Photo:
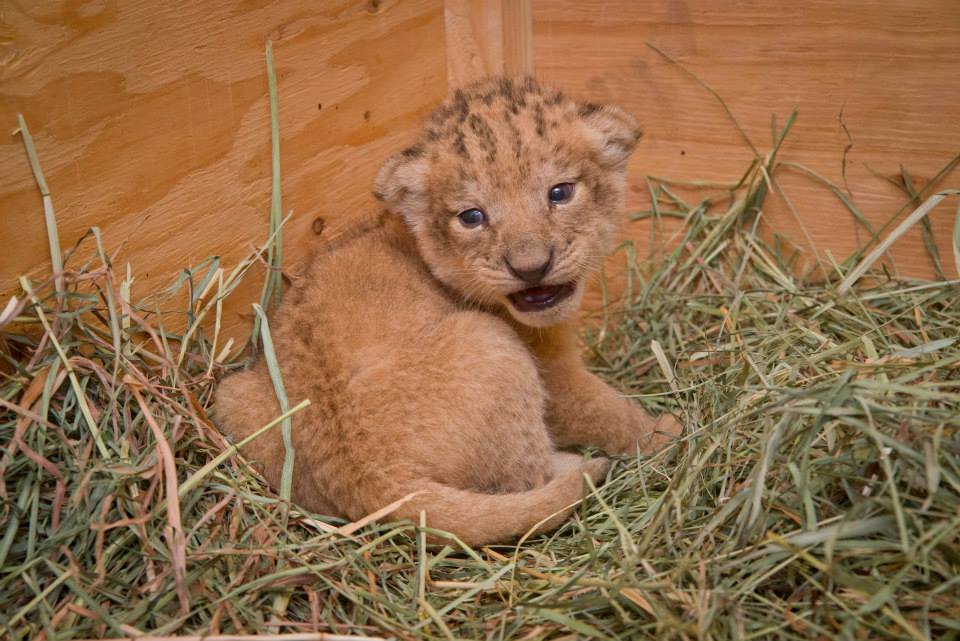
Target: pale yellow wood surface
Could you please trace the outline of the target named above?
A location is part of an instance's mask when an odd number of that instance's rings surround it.
[[[445,23],[449,88],[457,88],[491,75],[523,75],[533,73],[532,13],[530,0],[445,0]]]
[[[554,0],[533,3],[534,61],[538,76],[582,97],[619,104],[638,116],[646,131],[631,168],[631,209],[646,209],[649,201],[643,177],[652,174],[678,179],[736,181],[752,156],[714,98],[693,80],[646,46],[647,40],[684,63],[720,93],[761,154],[771,147],[771,113],[782,123],[795,106],[800,116],[781,158],[799,162],[842,185],[842,162],[847,139],[839,123],[840,112],[853,140],[846,163],[846,181],[858,205],[877,227],[906,202],[901,192],[871,172],[898,178],[901,163],[921,186],[960,152],[960,2],[949,0],[839,2],[820,0],[737,3],[708,1]],[[829,250],[839,261],[867,238],[833,194],[797,172],[781,172],[778,182],[793,203],[822,259]],[[892,247],[893,263],[902,276],[932,276],[932,266],[918,226]],[[769,231],[780,232],[804,249],[810,249],[802,230],[779,195],[770,196],[765,214]],[[949,241],[957,203],[954,198],[932,212],[931,218],[947,276],[957,276]],[[630,234],[645,245],[650,233],[646,223],[634,223]],[[960,188],[960,171],[954,171],[940,186]]]
[[[461,87],[484,77],[503,73],[504,61],[503,20],[503,0],[445,0],[445,35],[449,84],[451,88]]]
[[[587,99],[622,104],[641,120],[647,132],[632,166],[630,208],[646,207],[645,174],[682,179],[735,180],[752,157],[714,99],[691,79],[645,46],[647,40],[680,59],[721,93],[761,153],[769,148],[771,113],[782,121],[795,105],[801,116],[782,158],[803,163],[840,184],[846,138],[839,124],[840,111],[854,143],[847,156],[847,185],[876,226],[904,203],[903,197],[870,170],[894,177],[903,163],[920,186],[960,151],[960,3],[953,1],[833,3],[817,0],[801,3],[632,2],[625,0],[498,0],[386,0],[272,3],[182,2],[172,9],[161,3],[77,4],[62,1],[4,4],[0,14],[0,124],[5,124],[0,146],[0,300],[15,291],[15,276],[47,274],[49,263],[40,201],[18,137],[10,135],[20,111],[31,126],[57,209],[64,250],[92,225],[101,226],[108,250],[135,267],[134,298],[167,283],[177,270],[215,254],[231,265],[266,236],[270,185],[269,123],[263,44],[273,39],[279,76],[284,209],[295,213],[286,233],[286,266],[294,273],[311,246],[337,234],[373,206],[369,183],[381,159],[411,140],[423,116],[453,87],[504,68],[526,69],[528,44],[536,75]],[[779,176],[817,250],[842,258],[866,237],[831,193],[794,171]],[[902,275],[931,275],[931,266],[918,227],[893,247],[894,265]],[[778,194],[765,212],[769,230],[781,232],[805,249],[808,241]],[[955,274],[949,240],[955,202],[949,202],[932,213],[933,226],[948,275]],[[227,315],[235,327],[261,283],[261,274],[251,276]],[[650,229],[637,222],[630,233],[645,245]],[[941,186],[960,185],[960,172],[954,172]]]
[[[62,247],[68,250],[89,226],[101,226],[108,251],[135,268],[134,299],[167,284],[178,270],[216,254],[231,266],[266,238],[270,198],[270,138],[264,43],[273,40],[279,84],[284,210],[295,214],[286,231],[285,267],[295,271],[311,246],[338,233],[361,213],[378,207],[369,192],[372,177],[382,159],[411,141],[423,117],[447,92],[442,0],[231,2],[222,1],[78,3],[64,1],[3,3],[0,12],[0,216],[0,301],[16,291],[15,278],[25,272],[39,278],[50,270],[41,203],[19,138],[10,134],[21,111],[31,128],[57,211]],[[227,311],[228,323],[237,328],[262,282],[262,272],[251,274]],[[320,217],[327,227],[319,238],[312,230]]]
[[[534,73],[532,22],[532,0],[504,0],[503,11],[503,37],[504,59],[504,72],[510,75],[526,75]]]

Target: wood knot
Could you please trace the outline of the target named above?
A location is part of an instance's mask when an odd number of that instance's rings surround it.
[[[311,225],[311,229],[315,235],[321,235],[326,227],[326,223],[324,217],[316,217],[313,221]]]

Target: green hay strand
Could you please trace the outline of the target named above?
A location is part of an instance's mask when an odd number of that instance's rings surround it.
[[[31,169],[41,195],[52,268],[58,293],[63,291],[63,265],[57,223],[51,195],[45,179],[31,134],[22,114],[18,114],[18,132],[21,136]]]
[[[282,202],[278,92],[273,53],[272,42],[268,40],[265,46],[265,55],[267,71],[271,129],[271,201],[269,231],[271,242],[267,245],[266,260],[266,270],[260,303],[261,308],[268,310],[270,306],[279,304],[282,291]],[[261,319],[259,315],[254,318],[250,342],[253,353],[256,353],[259,339]]]

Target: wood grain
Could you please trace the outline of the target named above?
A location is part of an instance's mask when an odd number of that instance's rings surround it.
[[[448,81],[450,88],[462,87],[487,76],[502,74],[504,69],[503,0],[445,0],[445,34]]]
[[[31,128],[55,203],[63,248],[68,250],[91,225],[101,227],[107,248],[120,264],[132,262],[135,276],[134,299],[169,283],[176,271],[216,254],[231,266],[266,238],[270,196],[270,139],[264,49],[266,39],[273,40],[279,87],[284,210],[294,212],[286,231],[285,266],[294,273],[312,245],[335,235],[359,215],[377,206],[369,193],[372,177],[382,159],[411,140],[423,116],[447,93],[442,0],[342,0],[320,3],[297,0],[282,2],[87,3],[65,0],[40,3],[6,3],[0,15],[0,123],[4,123],[0,148],[0,301],[14,292],[18,274],[46,275],[50,268],[40,200],[19,138],[10,135],[20,111]],[[242,327],[263,278],[253,273],[234,297],[226,315],[232,328]],[[321,237],[310,230],[325,227]]]
[[[620,104],[641,118],[647,133],[631,168],[631,209],[647,207],[644,175],[729,181],[738,177],[752,156],[715,100],[691,79],[644,44],[649,41],[687,65],[721,94],[761,154],[770,148],[771,114],[781,123],[794,106],[801,114],[782,159],[802,163],[848,189],[875,227],[904,205],[904,196],[881,177],[900,177],[902,164],[920,188],[960,150],[960,2],[927,0],[907,5],[891,2],[717,3],[701,0],[640,3],[623,0],[482,1],[478,0],[359,0],[264,2],[107,3],[51,0],[41,3],[6,3],[0,13],[0,119],[10,133],[21,111],[32,129],[57,209],[63,247],[68,250],[91,225],[102,227],[107,247],[121,265],[131,261],[136,277],[134,298],[168,283],[177,270],[217,254],[229,266],[266,235],[270,188],[269,123],[263,46],[268,37],[274,42],[279,80],[284,209],[295,212],[286,232],[286,268],[295,273],[311,247],[337,235],[375,205],[369,194],[370,179],[383,158],[412,139],[422,117],[453,87],[501,70],[525,71],[532,65],[540,77],[588,99]],[[15,291],[18,274],[45,275],[50,270],[41,205],[19,138],[5,133],[0,142],[0,301]],[[783,170],[776,180],[797,211],[795,218],[778,190],[764,212],[768,233],[778,233],[811,255],[841,259],[866,238],[833,194],[799,172]],[[918,227],[893,246],[890,268],[905,276],[931,276],[932,264]],[[931,213],[932,226],[947,275],[956,275],[949,241],[955,203],[949,201]],[[227,322],[240,328],[262,280],[254,273],[233,299]],[[640,222],[630,232],[642,246],[657,247],[665,241]],[[954,171],[941,185],[958,187],[960,173]]]
[[[532,0],[506,0],[503,9],[503,37],[504,59],[504,72],[512,76],[533,74],[534,70],[533,51],[532,18]]]
[[[647,41],[673,56],[711,85],[723,98],[756,147],[764,154],[771,147],[771,115],[781,124],[795,106],[800,114],[781,159],[801,163],[849,190],[871,223],[877,228],[905,203],[904,195],[875,173],[899,180],[901,164],[920,187],[960,152],[960,4],[953,0],[832,2],[823,0],[727,3],[699,0],[644,3],[621,0],[558,0],[533,3],[534,62],[539,77],[586,98],[620,104],[640,118],[646,133],[631,168],[631,209],[646,209],[649,203],[644,177],[651,174],[677,179],[736,181],[753,156],[715,99],[692,79],[645,45]],[[835,196],[799,171],[780,171],[777,181],[798,212],[795,219],[779,193],[770,197],[764,214],[768,233],[777,233],[829,265],[828,253],[840,261],[868,238]],[[893,246],[889,266],[903,276],[932,277],[933,267],[918,226]],[[957,276],[949,241],[957,204],[955,199],[937,208],[930,217],[947,276]],[[634,223],[630,235],[646,247],[652,232],[644,223]],[[954,171],[940,186],[960,187],[960,172]],[[841,116],[853,142],[844,160],[848,140],[841,125]]]

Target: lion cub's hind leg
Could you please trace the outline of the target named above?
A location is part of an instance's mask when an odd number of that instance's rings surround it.
[[[551,459],[554,448],[544,421],[545,399],[537,368],[531,356],[509,326],[490,315],[463,311],[444,316],[441,321],[396,344],[384,344],[378,351],[369,353],[350,379],[340,418],[358,455],[372,451],[360,442],[368,439],[375,452],[390,444],[383,465],[403,464],[435,480],[456,487],[490,493],[502,493],[528,489],[545,484],[554,474]]]
[[[569,452],[558,451],[553,454],[552,459],[554,474],[559,475],[569,471],[578,469],[582,467],[584,463],[583,459],[580,455]]]
[[[426,510],[429,525],[463,534],[472,542],[500,540],[516,535],[580,498],[582,471],[598,475],[604,462],[585,467],[576,457],[565,460],[562,471],[555,466],[556,453],[544,421],[545,399],[536,364],[512,329],[497,318],[476,312],[454,312],[410,339],[384,345],[368,354],[350,379],[338,419],[344,429],[341,455],[316,461],[317,478],[348,518],[356,519],[412,492],[424,493],[396,515],[407,515],[413,508]]]
[[[279,406],[267,373],[265,363],[261,360],[251,369],[230,375],[221,382],[216,392],[215,402],[217,422],[223,432],[234,442],[238,442],[266,424],[280,414]],[[254,457],[268,479],[278,475],[284,453],[279,430],[271,430],[259,437],[256,442],[256,452],[259,456]],[[250,454],[253,450],[249,448],[245,451]]]

